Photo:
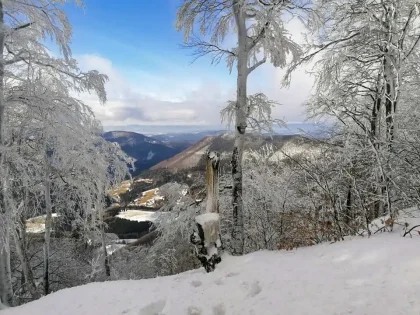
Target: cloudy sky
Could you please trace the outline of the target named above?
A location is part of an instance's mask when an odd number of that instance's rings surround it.
[[[85,11],[72,5],[66,7],[74,32],[72,44],[74,56],[78,59],[82,69],[95,69],[110,76],[107,84],[108,102],[103,106],[92,96],[83,96],[84,101],[92,107],[104,126],[120,126],[136,124],[146,125],[209,125],[214,126],[220,124],[220,111],[225,105],[227,100],[234,98],[236,80],[234,70],[231,75],[224,64],[212,66],[209,58],[203,58],[192,64],[191,51],[180,48],[183,36],[174,29],[176,10],[180,0],[157,0],[151,1],[129,0],[120,1],[112,0],[85,0]],[[289,122],[302,122],[305,118],[303,104],[312,86],[312,79],[302,70],[295,74],[291,86],[287,89],[281,89],[280,85],[283,71],[267,64],[254,71],[249,79],[249,93],[264,92],[270,98],[281,103],[274,112],[276,118],[284,119]],[[303,29],[298,21],[291,21],[287,24],[292,35],[299,39]]]

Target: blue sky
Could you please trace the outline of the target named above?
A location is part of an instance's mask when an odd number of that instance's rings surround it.
[[[82,68],[87,69],[94,68],[109,75],[110,80],[107,86],[109,101],[105,107],[100,107],[94,98],[85,95],[85,101],[92,106],[100,120],[106,125],[117,126],[133,124],[194,125],[220,125],[219,113],[226,101],[234,97],[235,87],[235,77],[234,72],[230,75],[224,64],[212,66],[209,58],[200,59],[191,65],[191,52],[180,47],[184,36],[175,30],[174,24],[176,13],[180,0],[126,0],[122,1],[110,0],[85,0],[86,11],[68,3],[65,8],[73,28],[72,50],[74,55],[79,61]],[[254,92],[265,92],[290,109],[278,111],[278,117],[298,122],[305,118],[298,111],[299,104],[303,101],[300,90],[307,89],[306,84],[291,88],[292,91],[285,91],[287,97],[279,96],[280,75],[277,69],[265,65],[255,73],[250,81],[250,90]],[[301,94],[296,101],[295,94]],[[291,100],[285,103],[284,98]]]
[[[73,48],[75,54],[86,53],[95,53],[99,51],[103,57],[112,59],[116,66],[128,69],[134,65],[146,71],[165,71],[164,66],[161,62],[160,57],[167,54],[171,57],[171,62],[184,64],[189,61],[185,51],[179,48],[183,36],[174,29],[174,21],[176,14],[176,1],[170,0],[145,1],[133,0],[125,0],[122,6],[120,1],[100,0],[89,0],[85,2],[86,8],[85,13],[79,8],[73,5],[69,6],[68,15],[73,25],[74,31]]]

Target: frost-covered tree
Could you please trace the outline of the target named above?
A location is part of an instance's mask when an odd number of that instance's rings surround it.
[[[317,94],[324,99],[325,109],[329,106],[329,110],[338,110],[348,117],[363,116],[368,119],[368,130],[374,137],[378,134],[383,118],[386,139],[392,140],[394,133],[394,119],[404,87],[418,77],[418,67],[414,66],[419,54],[418,40],[420,32],[418,21],[420,17],[418,11],[418,5],[417,1],[386,0],[348,1],[331,0],[314,2],[318,12],[312,22],[316,33],[311,38],[310,52],[303,60],[309,59],[316,55],[320,56]],[[352,100],[353,108],[348,105]],[[345,102],[337,101],[344,98]]]
[[[376,195],[372,211],[376,217],[386,213],[393,216],[394,212],[392,205],[392,174],[391,157],[393,153],[394,140],[398,133],[396,119],[398,112],[404,105],[401,100],[416,89],[419,76],[417,62],[420,52],[418,43],[420,35],[418,5],[417,1],[387,0],[344,1],[338,0],[328,0],[326,1],[314,1],[315,12],[308,24],[313,31],[308,38],[307,55],[296,64],[316,58],[315,71],[317,78],[316,91],[309,103],[311,114],[331,117],[347,128],[346,134],[352,135],[351,143],[360,145],[356,152],[368,152],[362,148],[369,147],[372,163],[370,180],[374,182],[370,195]]]
[[[10,263],[10,232],[17,227],[19,232],[14,238],[18,245],[23,245],[25,231],[21,221],[35,213],[46,214],[45,250],[44,255],[44,277],[48,278],[49,241],[53,211],[65,215],[70,213],[81,221],[91,220],[98,202],[102,203],[107,189],[126,174],[125,159],[118,147],[105,142],[101,137],[101,129],[88,107],[73,96],[75,92],[92,92],[98,95],[101,102],[107,101],[104,86],[107,77],[95,71],[81,72],[69,49],[71,27],[62,8],[64,1],[46,0],[31,0],[19,1],[0,1],[0,174],[1,182],[0,219],[0,301],[5,304],[13,305],[13,298]],[[44,45],[46,37],[55,41],[63,57],[55,58]],[[29,291],[35,292],[29,269],[25,268],[25,276],[30,283]],[[48,293],[48,279],[44,280],[44,293]],[[25,262],[25,253],[21,252],[20,259]]]
[[[247,93],[247,81],[250,74],[264,63],[269,62],[276,67],[285,67],[289,54],[294,59],[298,58],[300,51],[298,45],[291,40],[283,22],[283,14],[304,6],[298,1],[270,0],[185,0],[178,12],[176,26],[178,30],[183,30],[187,46],[195,49],[196,56],[213,55],[213,62],[218,63],[224,58],[231,72],[236,62],[237,89],[236,100],[228,105],[227,115],[234,119],[235,139],[232,157],[233,196],[232,200],[233,212],[233,254],[243,254],[244,238],[244,224],[242,194],[242,164],[245,135],[250,115],[260,112],[267,114],[271,113],[271,104],[267,102],[253,104]],[[227,38],[233,34],[235,47],[226,47]],[[194,35],[194,29],[198,29],[201,37]],[[253,112],[253,106],[262,106]]]
[[[45,214],[44,268],[43,287],[44,294],[49,294],[49,253],[53,212],[59,215],[62,222],[67,221],[77,228],[87,224],[84,229],[98,229],[98,235],[103,231],[103,223],[95,224],[95,220],[102,222],[105,195],[108,189],[114,184],[124,179],[127,174],[126,162],[127,158],[116,145],[106,142],[101,136],[101,129],[88,107],[69,95],[67,89],[57,89],[57,84],[48,79],[48,74],[37,68],[36,76],[24,81],[25,87],[14,85],[14,92],[7,98],[13,104],[6,112],[9,122],[8,127],[13,136],[10,146],[13,150],[8,153],[14,158],[6,165],[16,168],[25,168],[25,165],[32,165],[31,172],[8,172],[25,180],[14,185],[13,191],[21,191],[27,186],[24,181],[32,184],[29,189],[32,197],[39,201],[28,205],[24,198],[27,194],[5,196],[9,205],[25,203],[21,211],[13,211],[14,222],[22,237],[14,240],[24,239],[25,229],[18,223],[36,214]],[[19,257],[23,266],[25,261],[24,251]],[[27,280],[29,288],[33,288],[33,281]],[[17,244],[17,248],[24,248],[24,244]],[[26,102],[20,101],[23,95]],[[19,89],[22,93],[15,94]]]

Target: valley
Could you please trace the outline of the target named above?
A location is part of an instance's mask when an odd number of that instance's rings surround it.
[[[104,221],[107,225],[106,232],[110,235],[115,235],[119,241],[113,240],[112,249],[110,254],[122,248],[129,243],[133,243],[155,229],[154,222],[165,212],[159,211],[167,202],[159,189],[172,182],[187,183],[190,187],[191,200],[201,201],[205,197],[203,193],[205,157],[207,151],[216,151],[220,153],[223,173],[229,177],[230,158],[233,141],[233,136],[231,132],[213,131],[194,133],[159,135],[154,138],[132,132],[111,131],[104,134],[105,139],[111,142],[117,142],[126,154],[139,159],[137,164],[141,168],[132,173],[133,178],[120,183],[108,192],[112,202],[105,211]],[[318,150],[313,141],[299,135],[261,135],[249,133],[246,138],[244,159],[252,158],[253,153],[265,148],[269,154],[269,159],[274,162],[284,159],[285,155],[316,154]],[[26,223],[27,233],[44,233],[45,227],[45,215],[28,219]],[[175,150],[174,146],[184,140],[184,146],[190,145],[185,149],[177,153],[182,146]],[[149,159],[151,151],[156,153]],[[53,219],[56,220],[57,214],[53,213]]]
[[[217,130],[189,133],[159,134],[152,137],[132,132],[110,131],[104,135],[107,140],[117,142],[125,153],[134,158],[140,158],[143,162],[137,163],[143,168],[132,173],[133,179],[123,181],[108,192],[113,201],[113,206],[107,213],[105,221],[108,225],[107,233],[117,234],[121,241],[137,235],[136,239],[147,236],[149,232],[154,231],[154,223],[167,209],[167,201],[159,189],[173,182],[189,185],[188,194],[193,201],[200,202],[205,198],[204,189],[205,157],[207,151],[216,151],[220,153],[221,159],[221,168],[224,178],[230,178],[230,166],[231,150],[234,139],[233,133],[225,131]],[[319,150],[315,141],[298,134],[279,135],[281,134],[268,135],[253,133],[246,134],[244,160],[252,159],[256,152],[263,150],[269,154],[268,159],[274,163],[291,156],[307,155],[319,155]],[[149,160],[148,164],[144,162],[148,150],[154,150],[155,154],[154,159]],[[113,252],[124,247],[121,243]],[[131,247],[137,243],[143,244],[139,242],[131,242]],[[180,153],[176,151],[184,148]],[[175,149],[171,151],[167,149]]]

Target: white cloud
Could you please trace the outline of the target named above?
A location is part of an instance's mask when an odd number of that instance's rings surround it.
[[[273,111],[273,116],[279,119],[283,119],[287,122],[301,122],[306,119],[304,103],[307,99],[312,89],[314,81],[313,77],[306,71],[312,67],[312,65],[308,65],[300,68],[293,73],[290,85],[286,88],[282,87],[281,84],[285,73],[284,69],[275,68],[271,65],[265,64],[250,75],[249,81],[249,93],[263,92],[271,99],[278,102],[280,105],[275,107]],[[293,40],[300,44],[304,44],[304,25],[296,18],[287,21],[286,26]]]
[[[219,113],[227,97],[226,86],[220,86],[217,82],[213,82],[200,75],[195,78],[189,78],[185,80],[158,76],[151,74],[139,72],[132,73],[128,76],[114,66],[110,60],[96,55],[83,55],[78,57],[79,65],[83,70],[94,69],[109,76],[109,82],[106,83],[108,101],[103,107],[93,95],[84,94],[80,96],[85,103],[91,106],[97,117],[105,125],[148,124],[182,125],[197,124],[216,124],[220,121]],[[128,77],[136,79],[129,80]]]
[[[220,111],[229,99],[233,99],[235,95],[235,72],[226,80],[228,70],[221,68],[220,80],[210,79],[203,70],[192,74],[190,70],[182,73],[182,67],[176,67],[181,73],[169,73],[169,75],[161,75],[145,72],[140,69],[131,69],[127,74],[127,70],[119,69],[113,65],[112,61],[97,55],[83,55],[78,57],[81,69],[95,69],[110,76],[106,87],[109,101],[102,107],[93,95],[82,95],[81,97],[94,111],[97,117],[106,126],[118,126],[131,124],[164,125],[220,125]],[[305,119],[302,103],[306,100],[313,83],[311,77],[302,69],[296,72],[293,76],[291,85],[288,89],[280,88],[282,76],[284,75],[284,70],[274,68],[270,65],[265,65],[258,69],[250,76],[248,93],[264,92],[270,98],[282,104],[273,110],[275,118],[283,118],[287,121],[301,121]],[[301,41],[301,34],[303,27],[297,20],[293,20],[288,23],[291,35]]]
[[[304,68],[300,69],[293,73],[291,83],[289,87],[282,87],[281,84],[286,71],[282,69],[277,69],[270,65],[265,65],[257,70],[249,80],[249,92],[252,93],[262,92],[266,94],[269,99],[276,101],[279,105],[274,108],[273,112],[273,116],[279,119],[283,119],[287,122],[303,122],[306,118],[304,104],[310,94],[313,84],[313,78],[306,72]]]

